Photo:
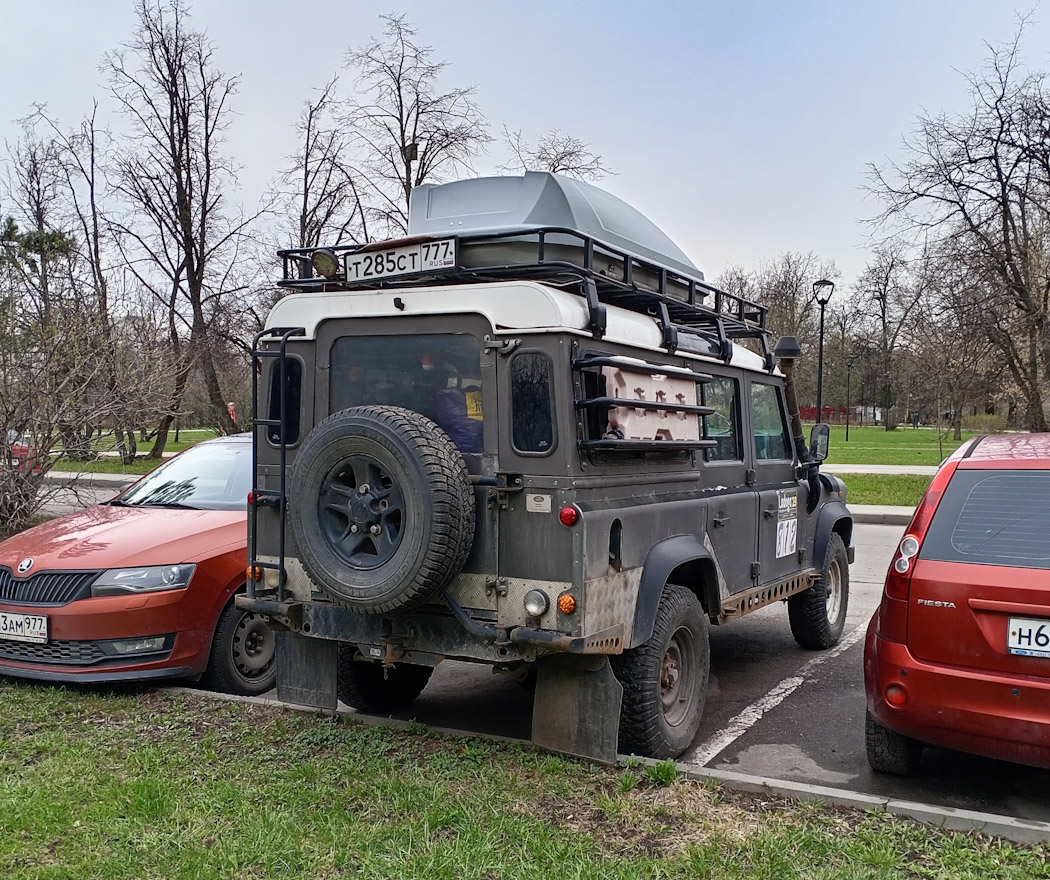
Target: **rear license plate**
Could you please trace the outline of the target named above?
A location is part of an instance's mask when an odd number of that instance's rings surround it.
[[[456,267],[456,239],[444,239],[434,241],[425,241],[410,245],[361,253],[357,252],[348,254],[345,259],[346,281],[356,281],[386,278],[395,276]]]
[[[48,639],[48,617],[41,615],[36,615],[0,612],[0,639],[6,640],[39,643],[46,643]]]
[[[1008,630],[1007,649],[1012,654],[1050,658],[1050,619],[1038,619],[1010,617],[1008,624]]]

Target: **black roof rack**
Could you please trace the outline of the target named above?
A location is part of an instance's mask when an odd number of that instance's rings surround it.
[[[283,275],[277,286],[298,291],[341,291],[386,289],[528,278],[559,286],[586,298],[590,312],[589,330],[600,339],[606,328],[605,303],[653,317],[663,333],[663,346],[672,352],[679,347],[693,349],[697,346],[682,339],[681,333],[705,341],[702,350],[728,360],[731,356],[730,340],[749,338],[757,340],[765,357],[767,369],[773,370],[766,308],[694,277],[620,250],[576,230],[560,227],[539,227],[443,236],[426,235],[368,244],[280,250],[277,255],[283,260]],[[393,275],[347,280],[350,258],[437,241],[455,241],[455,263],[446,267]],[[324,278],[315,274],[313,256],[320,251],[335,257],[338,273]]]

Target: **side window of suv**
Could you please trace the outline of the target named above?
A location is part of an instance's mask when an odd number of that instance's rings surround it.
[[[777,387],[753,381],[751,385],[751,398],[755,451],[756,461],[791,459],[789,439]]]
[[[735,379],[728,377],[716,377],[710,381],[704,383],[702,393],[704,405],[712,407],[714,412],[704,419],[705,437],[715,440],[716,446],[705,450],[705,459],[710,462],[717,461],[742,461],[739,424],[738,384]]]
[[[552,408],[551,369],[550,357],[541,352],[525,352],[515,353],[510,363],[511,375],[511,397],[512,443],[515,450],[520,453],[545,455],[553,451],[555,440]]]

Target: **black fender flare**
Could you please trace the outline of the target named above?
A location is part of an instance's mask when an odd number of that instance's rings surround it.
[[[697,535],[678,535],[660,541],[649,550],[644,563],[639,587],[630,641],[624,648],[633,648],[645,643],[651,637],[663,588],[672,572],[682,564],[696,562],[711,564],[712,574],[716,571],[713,556]],[[710,602],[718,603],[718,592],[717,581],[711,582],[705,578],[705,589],[699,592],[699,596],[709,616],[716,615],[721,608],[711,608]]]
[[[853,555],[851,543],[853,524],[852,516],[844,503],[840,501],[832,501],[825,504],[820,510],[815,529],[813,547],[813,565],[819,568],[823,565],[830,536],[833,531],[839,532],[847,549],[849,562],[853,562]]]

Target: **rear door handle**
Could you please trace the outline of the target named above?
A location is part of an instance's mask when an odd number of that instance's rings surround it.
[[[729,516],[719,516],[713,517],[712,521],[714,526],[717,527],[724,526],[728,522]]]
[[[777,513],[779,508],[768,508],[763,511],[763,516],[767,518],[771,518]]]

